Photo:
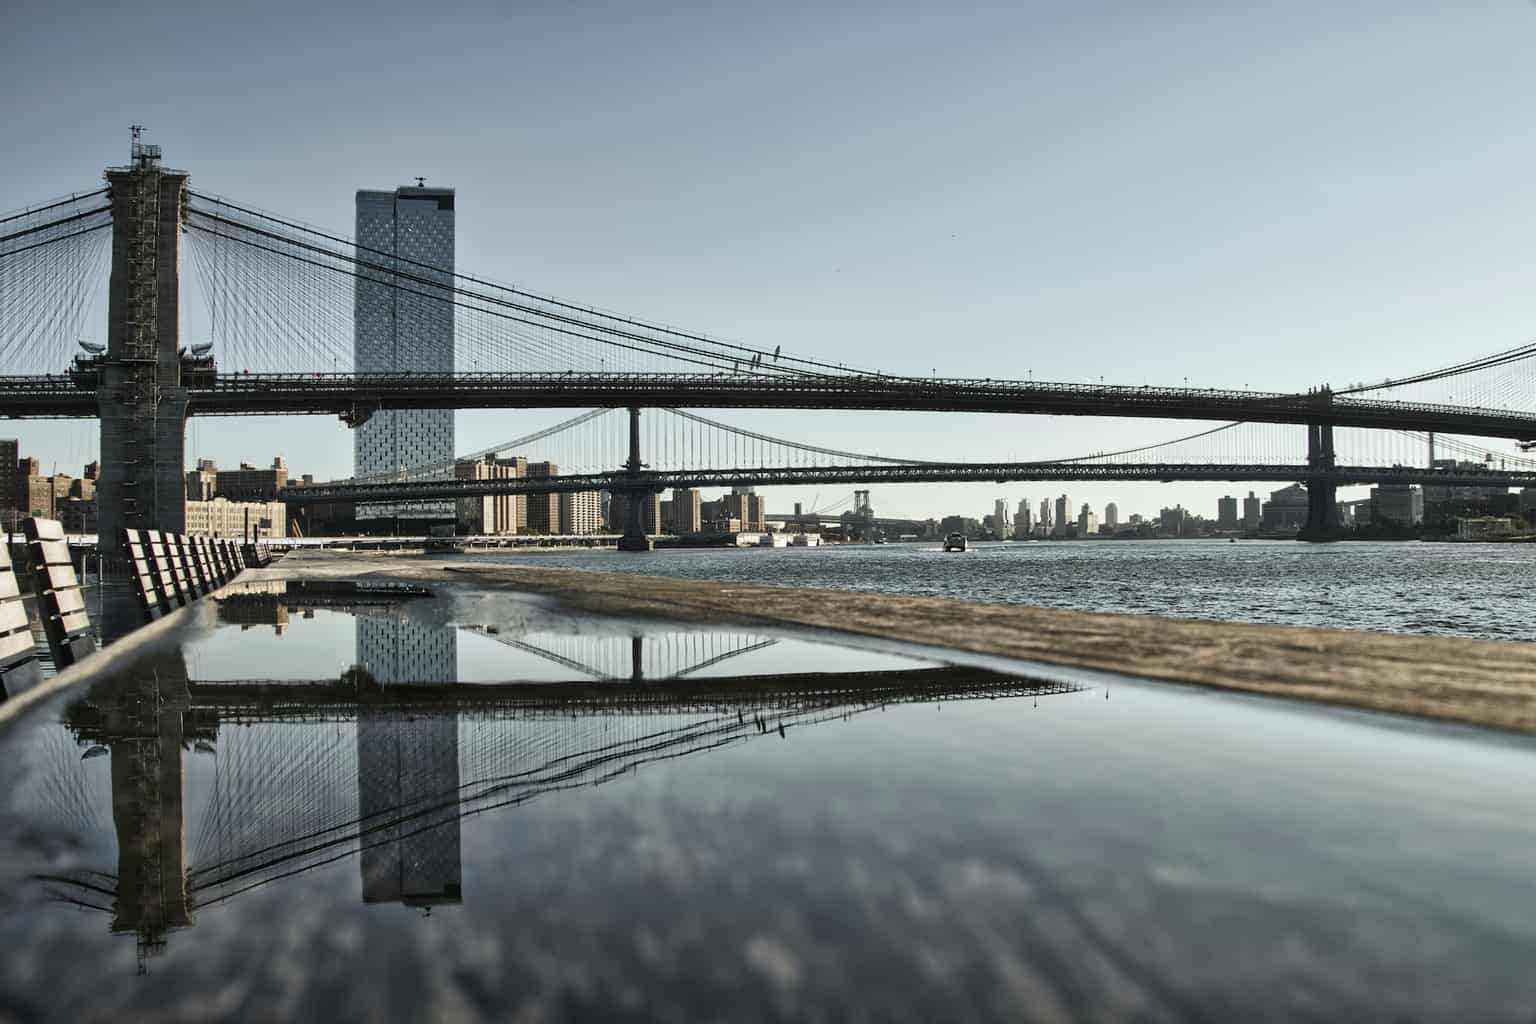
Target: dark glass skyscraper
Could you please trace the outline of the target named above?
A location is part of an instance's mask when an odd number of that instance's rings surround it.
[[[380,269],[362,271],[355,287],[354,363],[357,373],[451,373],[455,367],[454,307],[446,288],[451,287],[455,249],[454,190],[403,186],[391,192],[359,191],[356,195],[356,239],[359,259]],[[443,477],[451,477],[454,452],[454,412],[448,409],[379,411],[356,429],[354,437],[354,474],[361,476],[394,472],[428,464],[446,464]],[[455,512],[452,501],[399,508],[402,518],[450,520]],[[358,505],[358,520],[395,516],[393,505]],[[391,278],[390,269],[407,276]]]

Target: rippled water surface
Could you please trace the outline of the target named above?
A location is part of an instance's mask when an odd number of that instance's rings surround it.
[[[464,557],[731,581],[888,592],[1099,611],[1536,641],[1536,619],[1529,613],[1536,584],[1536,545],[1415,543],[1348,543],[1313,545],[1289,542],[1146,541],[978,544],[966,553],[945,553],[928,544],[769,549],[675,549],[643,555],[602,552],[473,555]]]

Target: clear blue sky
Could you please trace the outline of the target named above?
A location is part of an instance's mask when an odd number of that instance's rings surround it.
[[[531,4],[253,4],[234,14],[208,4],[59,5],[10,0],[0,14],[0,209],[95,185],[104,166],[125,161],[129,123],[142,123],[198,187],[349,234],[357,187],[391,187],[417,175],[458,189],[459,267],[478,274],[716,334],[896,371],[973,375],[1292,388],[1393,375],[1524,342],[1536,323],[1532,270],[1536,7],[1529,3],[1290,5],[961,5]],[[912,456],[1053,457],[1182,434],[1189,425],[1067,419],[729,413],[719,417],[783,435]],[[187,453],[230,463],[285,456],[293,469],[328,476],[350,470],[350,435],[332,419],[195,422]],[[1050,486],[879,488],[879,512],[982,515],[994,497],[1046,497]],[[1073,499],[1145,512],[1179,501],[1209,516],[1227,485],[1095,485],[1072,488]],[[29,451],[72,471],[95,451],[94,424],[0,424]],[[482,446],[566,413],[460,414],[460,450]],[[774,492],[770,508],[812,494]]]

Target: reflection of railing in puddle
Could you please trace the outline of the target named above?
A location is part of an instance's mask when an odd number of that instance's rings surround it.
[[[119,853],[115,872],[81,869],[41,879],[55,898],[112,914],[111,930],[134,933],[146,954],[164,946],[168,932],[194,924],[196,911],[358,854],[364,902],[396,902],[423,908],[461,901],[460,819],[621,777],[647,764],[690,756],[902,703],[1060,694],[1078,687],[957,668],[917,668],[878,672],[674,680],[642,684],[589,682],[535,685],[373,685],[357,672],[334,682],[307,684],[201,684],[188,680],[179,652],[169,652],[69,709],[65,721],[78,744],[92,745],[85,762],[62,756],[54,771],[82,774],[95,751],[111,755],[112,818]],[[183,794],[187,758],[199,758],[205,793],[194,829],[185,828]],[[67,821],[89,818],[57,785],[40,804]],[[305,722],[355,721],[355,743],[338,743],[334,729],[303,728]]]

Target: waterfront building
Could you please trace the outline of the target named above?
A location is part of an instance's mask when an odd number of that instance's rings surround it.
[[[1161,532],[1177,537],[1184,535],[1187,529],[1188,512],[1179,504],[1172,508],[1164,508],[1160,510],[1159,523]]]
[[[1263,503],[1259,527],[1267,531],[1281,531],[1300,530],[1306,526],[1309,512],[1309,497],[1306,487],[1300,484],[1293,484],[1271,493],[1269,502]]]
[[[941,537],[953,533],[960,533],[970,539],[979,539],[982,535],[982,524],[976,519],[972,517],[956,516],[947,516],[939,524],[939,533]]]
[[[1068,532],[1068,527],[1075,523],[1074,509],[1067,494],[1063,494],[1056,499],[1055,508],[1055,523],[1052,535],[1059,536],[1066,536]]]
[[[559,515],[564,534],[584,535],[602,532],[603,526],[600,492],[595,491],[563,492],[559,497],[560,510]]]
[[[703,518],[702,513],[702,494],[696,489],[677,488],[673,490],[672,503],[673,530],[678,536],[696,534],[702,531]],[[796,516],[800,515],[800,505],[796,504]]]
[[[1518,507],[1521,515],[1529,521],[1536,517],[1536,487],[1528,487],[1519,492],[1518,501]]]
[[[527,499],[526,495],[482,495],[456,499],[456,531],[463,535],[515,535],[524,526]],[[479,459],[456,462],[453,477],[460,480],[509,480],[523,478],[528,461],[522,457],[498,458],[492,454]]]
[[[1078,536],[1084,538],[1098,534],[1098,518],[1088,503],[1084,503],[1081,507],[1077,520]]]
[[[214,494],[236,501],[275,501],[287,485],[289,476],[285,462],[280,456],[273,460],[271,467],[262,469],[242,462],[238,470],[220,470],[216,472]]]
[[[17,531],[21,519],[31,516],[62,519],[67,513],[73,523],[94,522],[96,515],[95,500],[99,463],[86,464],[83,477],[77,478],[61,473],[42,475],[40,461],[32,457],[19,457],[19,445],[13,440],[2,440],[0,444],[0,529]],[[65,528],[70,532],[94,532],[94,526],[89,530]],[[89,510],[79,503],[89,504]]]
[[[539,494],[529,494],[526,499],[526,519],[524,525],[525,531],[533,534],[556,535],[564,533],[560,513],[560,501],[558,493],[547,492]],[[525,475],[531,479],[546,479],[558,476],[558,464],[551,462],[529,463],[525,463]]]
[[[187,488],[186,498],[190,501],[207,501],[216,496],[217,471],[215,460],[199,459],[196,464],[196,468],[186,474]]]
[[[1006,499],[999,498],[994,501],[994,531],[999,540],[1006,539],[1012,534],[1012,520],[1008,503]]]
[[[1251,490],[1243,502],[1243,529],[1250,531],[1256,530],[1261,526],[1262,516],[1262,503]]]
[[[1039,507],[1039,531],[1042,535],[1046,535],[1050,534],[1053,525],[1050,499],[1046,498],[1041,500]]]
[[[1424,495],[1420,487],[1404,484],[1384,484],[1371,488],[1371,518],[1373,523],[1385,524],[1389,523],[1409,527],[1419,525],[1424,520]]]
[[[742,524],[741,529],[753,532],[767,532],[765,498],[755,494],[753,487],[734,487],[730,493],[724,496],[722,514],[726,518],[739,520]],[[869,520],[873,514],[867,499],[868,492],[856,492],[856,507],[850,515],[857,520]],[[860,504],[857,496],[862,494],[865,500]]]
[[[1028,499],[1020,501],[1017,514],[1014,520],[1013,529],[1013,538],[1018,539],[1026,539],[1031,535],[1033,526],[1033,518],[1031,509]]]
[[[1218,499],[1218,509],[1217,524],[1219,529],[1226,530],[1236,530],[1239,524],[1238,515],[1238,500],[1230,495]]]
[[[24,480],[24,496],[21,510],[24,515],[57,518],[56,505],[59,500],[69,496],[72,478],[65,474],[56,474],[52,476],[29,475]]]
[[[391,192],[359,190],[356,194],[356,240],[360,259],[388,265],[399,258],[401,269],[416,278],[409,290],[390,288],[390,275],[361,270],[354,288],[354,369],[360,373],[451,373],[454,369],[454,308],[451,302],[430,294],[432,284],[452,285],[455,244],[454,190],[441,188],[401,187]],[[398,410],[379,410],[354,430],[354,474],[360,476],[397,472],[423,465],[442,465],[446,477],[454,459],[454,412],[450,409]],[[356,506],[358,520],[392,517],[417,521],[417,529],[430,520],[448,521],[455,517],[454,501],[391,505],[373,502]]]
[[[1120,524],[1119,520],[1118,507],[1116,503],[1110,502],[1105,506],[1104,521],[1104,526],[1112,531],[1118,528]]]
[[[226,538],[239,538],[248,536],[251,529],[256,529],[262,538],[281,538],[287,536],[286,504],[281,501],[257,502],[236,502],[219,496],[205,501],[185,501],[185,530],[186,534]]]

